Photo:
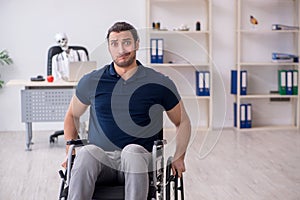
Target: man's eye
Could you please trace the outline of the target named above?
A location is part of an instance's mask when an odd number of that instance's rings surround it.
[[[119,45],[118,44],[117,42],[113,42],[112,41],[111,46],[115,47]]]
[[[131,45],[131,41],[126,41],[125,40],[124,45],[129,46],[127,45]]]

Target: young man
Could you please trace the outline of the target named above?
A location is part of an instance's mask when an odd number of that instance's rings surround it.
[[[176,149],[172,166],[173,172],[177,171],[179,176],[185,171],[184,158],[190,136],[190,122],[174,83],[167,77],[149,68],[144,67],[136,58],[136,52],[139,48],[139,39],[136,29],[131,25],[125,22],[116,22],[108,31],[107,35],[108,49],[113,59],[112,63],[83,77],[78,84],[75,95],[72,100],[65,118],[65,140],[77,139],[79,118],[90,105],[89,140],[90,144],[82,148],[78,151],[72,171],[69,189],[69,199],[91,199],[96,181],[105,184],[113,182],[125,183],[125,200],[146,200],[148,192],[148,172],[153,142],[159,138],[162,131],[163,111],[166,111],[167,115],[177,128],[176,143]]]

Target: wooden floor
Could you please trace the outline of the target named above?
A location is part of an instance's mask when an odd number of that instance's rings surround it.
[[[224,200],[277,200],[296,200],[300,199],[300,135],[299,131],[289,131],[239,132],[232,130],[224,130],[207,133],[199,133],[193,136],[186,159],[187,171],[185,174],[185,196],[187,200],[213,200],[217,199]],[[57,172],[60,168],[60,164],[64,157],[64,145],[62,137],[57,144],[51,145],[47,142],[51,132],[34,132],[33,139],[34,143],[32,152],[25,151],[25,132],[0,132],[0,187],[0,199],[11,200],[28,200],[57,199],[59,190],[60,180]]]

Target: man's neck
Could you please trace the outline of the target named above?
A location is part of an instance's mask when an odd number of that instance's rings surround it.
[[[127,67],[120,67],[115,64],[114,66],[117,73],[119,75],[125,80],[127,80],[134,75],[138,68],[138,66],[135,61],[133,64]]]

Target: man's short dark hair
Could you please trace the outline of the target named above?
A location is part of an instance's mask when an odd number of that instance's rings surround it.
[[[137,31],[131,24],[124,22],[117,22],[109,29],[106,37],[107,41],[109,40],[109,36],[111,32],[115,32],[119,33],[125,31],[130,31],[133,37],[135,42],[139,39],[139,37],[137,33]]]

